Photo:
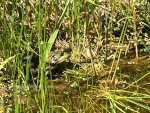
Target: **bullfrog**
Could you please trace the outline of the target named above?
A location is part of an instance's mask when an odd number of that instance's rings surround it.
[[[55,48],[57,48],[53,51],[51,51],[47,60],[47,63],[49,63],[53,65],[60,63],[64,61],[70,57],[71,46],[71,42],[67,42],[66,40],[58,40],[60,39],[56,40],[55,44]]]
[[[73,65],[73,63],[71,63],[69,59],[70,59],[70,53],[68,52],[69,53],[65,53],[61,55],[60,53],[51,55],[50,54],[49,59],[46,65],[46,73],[48,76],[51,72],[53,75],[58,75],[56,74],[61,73],[67,68],[68,69],[72,69]]]
[[[50,63],[52,65],[58,64],[63,62],[69,58],[71,53],[69,52],[53,51],[52,52],[51,51],[47,60],[47,63]]]

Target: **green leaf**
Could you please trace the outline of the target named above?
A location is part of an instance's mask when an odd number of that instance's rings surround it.
[[[58,33],[59,29],[61,25],[61,23],[65,15],[67,9],[70,2],[70,0],[67,0],[65,7],[63,11],[62,15],[61,15],[59,20],[54,31],[51,35],[49,40],[48,41],[47,48],[46,49],[46,53],[45,60],[48,58],[49,54],[50,51],[53,45]]]
[[[87,2],[93,5],[97,6],[97,4],[91,0],[86,0]]]
[[[144,0],[141,0],[141,5],[145,4],[144,3]]]
[[[70,55],[70,53],[66,54],[59,58],[59,60],[57,61],[57,65],[58,64],[66,60]]]
[[[9,61],[15,57],[16,56],[12,56],[12,57],[7,58],[5,61],[1,62],[0,67],[0,71],[4,66],[4,65],[8,63]]]

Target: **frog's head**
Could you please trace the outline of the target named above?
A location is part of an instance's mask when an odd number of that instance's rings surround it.
[[[63,62],[70,57],[70,53],[67,53],[61,56],[57,54],[50,55],[48,59],[47,63],[49,63],[53,65],[58,64]]]
[[[52,64],[56,64],[58,61],[60,57],[58,54],[55,54],[51,56],[50,59],[50,63]]]

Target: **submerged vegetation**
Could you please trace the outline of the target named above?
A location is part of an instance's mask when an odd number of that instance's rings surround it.
[[[122,113],[146,113],[150,112],[150,50],[150,4],[149,0],[67,0],[1,0],[0,3],[0,82],[0,112],[21,112],[64,113],[116,113],[124,112]]]

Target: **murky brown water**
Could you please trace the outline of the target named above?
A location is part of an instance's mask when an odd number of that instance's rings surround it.
[[[38,92],[39,94],[40,88],[43,88],[47,94],[45,95],[46,105],[57,105],[62,106],[68,110],[69,110],[75,113],[79,112],[84,112],[91,113],[96,112],[98,113],[111,111],[110,105],[110,101],[112,101],[111,97],[112,98],[115,93],[116,96],[115,101],[121,103],[123,103],[127,108],[121,106],[122,105],[116,104],[126,112],[132,112],[128,108],[129,107],[141,113],[148,113],[149,111],[132,103],[125,99],[117,98],[117,96],[122,97],[134,97],[138,96],[137,93],[147,94],[150,95],[150,77],[147,73],[150,72],[150,59],[149,55],[144,55],[137,58],[133,57],[129,58],[122,58],[120,61],[115,77],[115,81],[111,84],[111,80],[106,80],[107,76],[102,78],[98,80],[93,79],[93,81],[92,82],[92,77],[85,77],[85,72],[83,78],[81,74],[81,72],[79,76],[78,73],[69,75],[69,73],[67,73],[67,80],[64,75],[57,78],[60,78],[58,79],[48,80],[48,84],[44,86],[40,87],[33,84],[30,87],[31,97],[29,97],[31,102],[31,107],[34,113],[35,112],[39,111],[40,102],[34,101],[39,98],[39,101],[41,97],[37,97]],[[142,105],[150,106],[150,98],[140,99],[138,97],[134,99],[130,99],[141,104]],[[26,98],[24,95],[20,94],[20,101],[19,101],[23,106],[27,106]],[[116,92],[111,90],[118,90],[129,91],[133,93],[120,92]],[[63,110],[58,108],[55,108],[54,112],[63,112]],[[132,86],[128,87],[131,83],[135,82]],[[107,66],[110,67],[111,63],[110,61]],[[116,109],[117,113],[121,112],[116,108]],[[83,73],[85,71],[79,70]],[[147,74],[145,77],[143,77],[146,73]],[[28,107],[26,110],[29,111]],[[124,88],[129,87],[126,89]],[[140,79],[142,77],[144,78]],[[113,70],[112,73],[113,75]]]

